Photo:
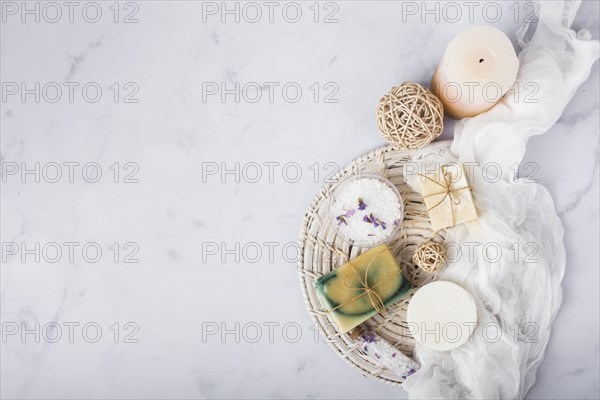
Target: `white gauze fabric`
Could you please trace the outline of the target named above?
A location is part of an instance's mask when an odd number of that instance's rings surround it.
[[[451,260],[438,278],[452,281],[464,287],[476,298],[479,322],[469,343],[448,352],[436,352],[417,344],[414,355],[423,367],[405,381],[404,386],[412,399],[450,398],[495,399],[522,399],[536,380],[536,371],[543,359],[553,320],[561,302],[561,282],[565,267],[565,255],[562,226],[549,193],[539,184],[515,178],[515,165],[522,160],[529,136],[543,134],[557,121],[578,87],[588,77],[591,67],[599,56],[599,42],[591,39],[588,31],[573,32],[570,27],[580,3],[576,1],[542,1],[539,6],[540,17],[531,40],[526,38],[530,30],[527,25],[516,34],[522,50],[519,55],[520,69],[515,87],[492,110],[473,118],[467,118],[456,124],[453,142],[441,142],[414,155],[415,165],[431,170],[436,165],[457,161],[465,164],[480,218],[448,229],[446,242]],[[406,180],[414,190],[419,191],[419,175],[406,173]],[[487,243],[488,253],[482,251]],[[532,96],[532,88],[539,90]]]

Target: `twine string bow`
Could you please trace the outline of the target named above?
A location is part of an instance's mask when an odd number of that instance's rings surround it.
[[[369,285],[368,280],[368,273],[373,263],[379,255],[388,250],[384,248],[373,257],[365,269],[364,276],[361,275],[355,266],[351,261],[348,262],[359,285],[358,287],[350,285],[347,280],[349,277],[345,277],[343,281],[345,287],[351,290],[359,290],[361,293],[343,302],[329,311],[333,311],[358,299],[366,295],[377,313],[384,315],[386,314],[386,308],[385,303],[380,294],[375,291],[375,288],[384,283],[390,278],[397,276],[401,273],[401,268],[399,268],[393,273],[386,276],[381,279],[375,285]]]

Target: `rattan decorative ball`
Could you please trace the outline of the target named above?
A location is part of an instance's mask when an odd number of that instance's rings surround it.
[[[431,274],[437,272],[446,262],[446,250],[442,244],[434,242],[428,242],[430,243],[421,244],[417,249],[413,257],[413,262],[424,271]]]
[[[410,82],[404,82],[399,86],[393,87],[380,101],[376,110],[377,125],[383,137],[396,148],[408,150],[420,148],[428,144],[441,134],[443,129],[443,104],[433,93],[418,83]]]

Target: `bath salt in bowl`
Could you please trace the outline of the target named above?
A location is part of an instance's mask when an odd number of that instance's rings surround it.
[[[384,243],[398,232],[404,216],[403,204],[400,194],[392,183],[379,175],[369,174],[358,174],[344,180],[333,190],[329,210],[331,222],[340,236],[350,244],[361,247],[372,247]]]

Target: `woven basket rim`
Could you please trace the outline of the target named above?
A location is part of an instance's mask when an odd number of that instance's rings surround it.
[[[319,247],[315,242],[312,248],[308,248],[313,237],[310,231],[312,223],[318,224],[316,228],[326,227],[329,223],[329,218],[319,218],[319,210],[323,214],[322,206],[326,207],[327,197],[331,189],[339,182],[348,176],[360,173],[366,168],[379,168],[383,176],[387,178],[390,170],[388,164],[393,164],[394,170],[401,168],[402,164],[413,157],[415,150],[398,149],[391,145],[386,145],[374,149],[354,159],[320,188],[309,204],[301,225],[299,243],[299,254],[297,270],[299,275],[300,285],[307,310],[315,324],[319,326],[320,335],[324,338],[326,343],[347,363],[358,370],[363,376],[367,376],[391,385],[402,387],[402,380],[382,366],[368,368],[374,362],[369,362],[367,357],[359,352],[359,344],[351,339],[348,333],[342,334],[336,333],[332,336],[327,333],[327,328],[336,328],[329,323],[323,324],[327,319],[326,313],[319,310],[319,302],[310,291],[314,291],[314,286],[310,285],[316,278],[328,271],[315,272],[312,266],[317,265],[323,267],[322,261],[315,263],[313,258],[317,252],[326,253],[333,257],[334,253],[331,249]],[[433,239],[443,242],[445,231],[433,232],[425,212],[425,217],[418,221],[420,226],[415,225],[413,220],[413,226],[403,228],[406,240],[404,245],[417,245],[416,238]],[[415,196],[411,190],[409,203],[412,208],[423,206],[421,195]],[[402,311],[396,311],[393,317],[395,321],[389,323],[396,327],[400,325],[397,320]],[[396,185],[401,194],[410,189],[402,179],[401,186],[402,190]],[[410,296],[404,301],[399,303],[397,309],[405,308]],[[334,248],[340,239],[336,238],[333,243],[322,241]],[[311,255],[311,259],[307,261],[306,256],[307,248]],[[409,229],[414,232],[409,239],[406,233]],[[407,205],[407,200],[403,193],[406,211]],[[311,262],[311,268],[307,270],[307,262]],[[381,327],[385,326],[385,320],[380,323]],[[396,180],[400,179],[400,175],[396,175]],[[428,281],[434,280],[432,275]],[[345,256],[350,259],[350,253]],[[334,336],[337,340],[331,341]],[[396,331],[390,331],[395,335]],[[402,337],[407,335],[398,335]]]

